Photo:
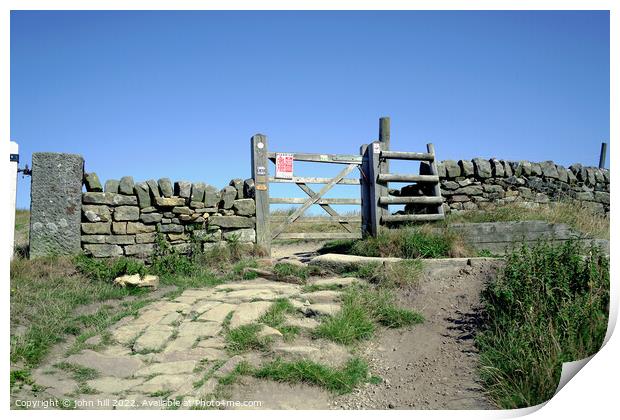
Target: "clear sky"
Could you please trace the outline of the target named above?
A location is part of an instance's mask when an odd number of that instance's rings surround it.
[[[434,142],[439,160],[480,157],[597,165],[601,141],[609,140],[609,12],[104,12],[11,12],[11,138],[20,144],[21,164],[30,163],[32,152],[54,151],[84,155],[87,171],[96,171],[102,181],[131,174],[136,180],[165,177],[207,182],[222,188],[233,177],[250,177],[249,137],[258,132],[268,135],[270,150],[287,152],[358,153],[360,145],[377,139],[379,116],[392,117],[392,149],[423,152],[427,141]],[[18,182],[18,207],[29,207],[29,178]],[[298,174],[320,176],[336,173],[339,168],[306,167]],[[355,186],[349,189],[338,196],[357,196]]]

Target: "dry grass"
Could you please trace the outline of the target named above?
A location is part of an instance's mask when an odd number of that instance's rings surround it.
[[[554,202],[534,208],[527,208],[514,204],[493,207],[477,211],[461,212],[457,214],[451,214],[446,217],[445,224],[507,221],[517,221],[540,220],[552,223],[564,223],[578,231],[594,238],[609,239],[609,217],[594,213],[587,207],[578,202]]]

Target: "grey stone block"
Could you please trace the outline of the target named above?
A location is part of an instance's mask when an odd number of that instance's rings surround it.
[[[112,180],[107,180],[105,183],[104,190],[105,192],[114,193],[118,193],[120,181],[119,183],[119,180],[110,179]]]
[[[222,189],[220,194],[221,196],[221,207],[224,209],[229,209],[232,207],[237,194],[237,190],[233,187],[231,186],[227,186]]]
[[[86,173],[84,176],[84,183],[87,191],[92,192],[102,192],[103,190],[101,183],[96,173],[92,172],[93,173]]]
[[[459,165],[456,161],[452,160],[444,160],[443,163],[446,170],[446,177],[452,179],[461,176],[461,169]]]
[[[244,195],[243,180],[239,179],[240,178],[235,178],[230,181],[229,185],[235,188],[237,191],[236,199],[243,199]]]
[[[256,236],[255,229],[251,228],[247,229],[239,229],[228,231],[223,233],[223,238],[228,241],[233,240],[237,240],[241,242],[255,242]]]
[[[559,174],[556,166],[554,162],[550,161],[545,161],[540,164],[541,168],[542,174],[545,178],[559,179]]]
[[[481,179],[491,178],[492,174],[491,165],[489,161],[481,158],[476,158],[472,160],[474,167],[475,176]]]
[[[208,222],[210,226],[219,226],[225,228],[255,228],[255,217],[227,216],[214,215],[209,218]]]
[[[133,244],[135,243],[135,236],[133,235],[109,235],[111,236],[107,236],[107,238],[106,242],[110,244],[124,245]]]
[[[105,205],[82,205],[82,212],[85,219],[89,222],[106,222],[111,221],[111,215],[110,208]]]
[[[190,182],[186,181],[177,181],[179,182],[175,182],[174,191],[177,196],[189,199],[191,195],[191,191],[192,185]]]
[[[132,221],[139,220],[140,215],[140,211],[139,207],[135,206],[120,206],[115,208],[114,213],[114,221]]]
[[[136,206],[138,205],[138,201],[137,196],[133,195],[112,194],[112,204],[116,206]]]
[[[123,255],[123,251],[121,247],[117,245],[111,244],[85,244],[84,249],[86,253],[91,255],[94,257],[104,258],[105,257],[114,257]]]
[[[106,241],[107,235],[81,235],[81,240],[83,244],[104,244]]]
[[[146,225],[140,222],[128,222],[127,225],[127,231],[126,229],[127,234],[148,233],[155,232],[157,226],[153,225]]]
[[[458,164],[460,165],[461,171],[462,176],[469,177],[475,176],[474,175],[474,166],[471,160],[459,160]]]
[[[147,224],[155,223],[159,223],[162,219],[162,215],[159,213],[149,213],[145,214],[141,214],[140,219],[143,222]]]
[[[218,207],[220,199],[220,195],[218,190],[214,187],[210,185],[206,185],[205,189],[205,193],[204,200],[205,207],[209,208]]]
[[[121,178],[119,185],[119,192],[120,194],[131,195],[134,193],[134,182],[133,177],[129,176],[126,176]]]
[[[254,216],[256,211],[255,202],[253,199],[239,199],[234,201],[233,208],[236,214],[242,216]]]
[[[172,197],[174,192],[172,183],[170,179],[168,178],[160,178],[158,181],[158,186],[161,193],[164,197]]]
[[[495,159],[491,159],[490,162],[492,170],[492,176],[494,177],[498,177],[500,178],[505,176],[505,173],[504,166],[499,160]]]
[[[81,217],[82,187],[84,162],[81,156],[72,154],[50,153],[33,153],[32,158],[30,233],[30,258],[49,255],[71,255],[81,251],[80,229]]]
[[[81,231],[85,234],[89,235],[100,234],[110,234],[111,223],[107,222],[99,222],[95,223],[81,223]]]
[[[145,208],[149,208],[152,204],[150,189],[146,182],[140,182],[135,184],[134,191],[137,197],[138,203],[143,212]]]
[[[129,245],[124,246],[125,255],[130,256],[142,257],[146,257],[152,254],[154,250],[154,244],[143,243],[139,244]]]
[[[149,191],[153,200],[154,201],[159,198],[161,197],[161,195],[157,181],[156,181],[152,179],[151,180],[147,180],[146,182],[149,188]]]
[[[244,181],[244,187],[243,185],[244,191],[244,197],[254,199],[255,197],[255,183],[253,179],[249,178]]]
[[[202,202],[204,199],[205,187],[206,189],[206,184],[202,182],[198,182],[198,183],[193,184],[192,187],[190,199],[191,201]]]
[[[159,232],[164,233],[180,233],[184,232],[184,227],[181,225],[172,223],[170,224],[164,224],[158,225],[159,231]]]

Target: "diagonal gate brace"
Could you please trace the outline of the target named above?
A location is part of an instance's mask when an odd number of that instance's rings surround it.
[[[359,165],[355,163],[353,163],[348,165],[335,177],[320,190],[309,198],[305,203],[294,212],[281,224],[272,231],[272,238],[275,238],[286,229],[287,225],[293,222],[303,214],[310,206],[314,204],[324,195],[330,190],[341,180],[345,177],[354,169]]]

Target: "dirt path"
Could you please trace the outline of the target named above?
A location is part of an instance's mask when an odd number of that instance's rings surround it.
[[[371,371],[385,380],[380,384],[367,386],[351,394],[332,400],[333,408],[358,409],[488,409],[494,408],[484,395],[477,378],[477,355],[472,333],[475,329],[479,302],[479,294],[486,280],[496,274],[499,262],[474,262],[468,267],[447,269],[424,274],[417,289],[408,291],[401,296],[401,305],[420,311],[427,318],[424,323],[409,329],[385,330],[363,350],[364,355],[370,363]]]

